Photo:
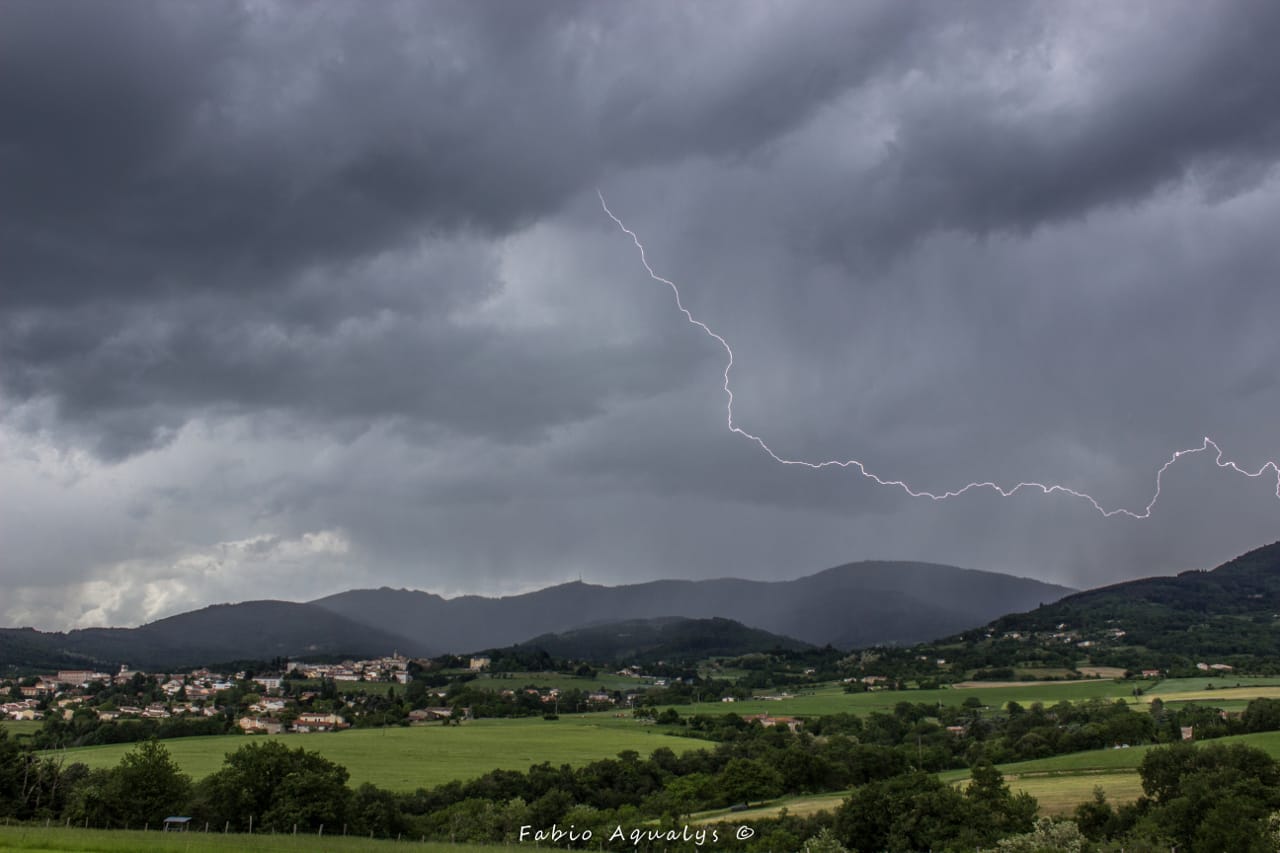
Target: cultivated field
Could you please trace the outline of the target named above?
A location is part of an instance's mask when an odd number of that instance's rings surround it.
[[[702,825],[721,822],[740,822],[777,817],[785,810],[785,814],[797,816],[809,816],[822,811],[832,811],[840,806],[849,795],[851,791],[842,791],[777,799],[759,807],[736,812],[726,809],[720,809],[699,813],[692,816],[691,823]]]
[[[4,728],[8,733],[10,737],[26,737],[35,734],[42,726],[44,722],[37,720],[26,721],[0,720],[0,727]]]
[[[579,766],[632,749],[647,757],[653,750],[664,746],[678,752],[711,746],[706,741],[665,735],[661,730],[630,718],[616,718],[608,714],[565,717],[553,722],[537,718],[475,720],[456,727],[439,725],[355,730],[333,733],[178,738],[162,741],[182,770],[198,779],[219,770],[226,754],[247,744],[273,740],[319,753],[349,769],[353,786],[367,781],[392,790],[408,791],[476,777],[496,768],[522,770],[541,762]],[[80,761],[92,767],[114,767],[133,744],[115,744],[66,750],[58,753],[68,762]]]
[[[1167,702],[1193,701],[1233,710],[1242,709],[1251,698],[1280,698],[1280,678],[1235,676],[1226,678],[1169,679],[1157,683],[1116,681],[1107,678],[1049,682],[967,682],[943,689],[897,691],[879,690],[863,693],[846,694],[839,684],[825,684],[807,688],[789,688],[796,694],[779,700],[768,700],[759,695],[750,700],[731,703],[703,702],[695,706],[674,706],[680,714],[700,713],[709,714],[724,713],[811,716],[840,713],[864,714],[873,711],[890,711],[900,702],[955,706],[974,696],[989,708],[1000,708],[1012,700],[1027,706],[1039,701],[1048,707],[1061,701],[1077,702],[1092,699],[1122,700],[1129,704],[1144,705],[1157,697]],[[1144,690],[1143,696],[1134,696],[1135,687]],[[770,693],[781,695],[782,689]]]
[[[336,853],[355,853],[361,851],[386,851],[406,850],[415,853],[497,853],[511,848],[498,846],[457,845],[388,840],[378,840],[308,835],[255,835],[193,832],[173,833],[52,827],[0,826],[0,851],[34,850],[51,851],[74,851],[78,853],[133,853],[137,851],[153,851],[177,853],[232,853],[239,850],[248,853],[300,853],[304,851],[332,851]]]
[[[1105,679],[1074,682],[1019,682],[971,689],[955,688],[898,691],[878,690],[865,693],[846,694],[840,685],[822,685],[811,688],[790,688],[797,694],[780,700],[755,699],[731,703],[701,702],[695,709],[691,706],[676,706],[676,710],[683,715],[696,712],[706,714],[727,713],[750,714],[763,713],[784,715],[811,716],[840,713],[864,714],[873,711],[890,711],[900,702],[958,706],[971,697],[977,697],[986,707],[999,708],[1011,700],[1027,706],[1037,701],[1049,706],[1063,700],[1075,702],[1095,698],[1122,699],[1132,703],[1134,685]]]
[[[1061,814],[1073,811],[1075,806],[1092,799],[1094,787],[1101,787],[1109,800],[1115,803],[1132,802],[1142,793],[1138,768],[1145,754],[1155,746],[1146,745],[1124,749],[1107,749],[1076,753],[1031,761],[1006,764],[999,767],[1013,791],[1029,792],[1039,800],[1043,814]],[[1263,750],[1274,758],[1280,758],[1280,732],[1266,732],[1201,741],[1200,745],[1244,743]],[[967,771],[951,771],[939,775],[943,780],[962,784],[968,777]]]
[[[1042,814],[1051,815],[1070,814],[1078,804],[1092,800],[1095,787],[1101,787],[1111,803],[1118,804],[1135,801],[1142,793],[1141,782],[1137,769],[1151,745],[1125,749],[1096,750],[1031,761],[1006,764],[999,767],[1012,791],[1026,791],[1037,799]],[[803,816],[837,808],[851,791],[843,791],[776,799],[764,806],[741,812],[718,810],[695,815],[695,823],[712,823],[724,820],[735,821],[775,817],[784,810],[789,814]],[[1243,743],[1262,749],[1274,758],[1280,758],[1280,731],[1221,738],[1201,743]],[[939,779],[958,785],[966,784],[969,777],[967,769],[939,773]]]
[[[1164,696],[1171,693],[1189,693],[1201,691],[1217,692],[1221,688],[1243,688],[1252,689],[1262,687],[1280,687],[1280,677],[1262,677],[1238,676],[1229,674],[1225,676],[1210,676],[1190,678],[1176,678],[1164,679],[1154,686],[1146,690],[1147,694]]]

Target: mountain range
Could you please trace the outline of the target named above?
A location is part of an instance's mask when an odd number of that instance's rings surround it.
[[[97,628],[58,632],[0,628],[0,665],[35,667],[129,664],[136,667],[171,668],[234,660],[351,655],[463,653],[518,644],[535,637],[611,622],[669,617],[731,619],[757,629],[814,644],[847,648],[928,640],[1061,598],[1073,590],[1025,578],[930,563],[870,561],[851,563],[791,581],[756,581],[731,578],[699,581],[664,580],[612,587],[575,582],[499,599],[468,595],[450,599],[422,591],[388,589],[352,590],[305,603],[262,601],[217,605],[177,615],[135,628]]]
[[[416,646],[442,651],[461,651],[512,645],[546,633],[556,633],[595,623],[664,617],[723,618],[813,644],[849,648],[879,644],[910,643],[947,635],[1010,612],[1023,611],[1074,592],[1067,588],[1007,575],[920,562],[867,561],[847,564],[791,581],[756,581],[731,578],[699,581],[665,580],[613,587],[574,582],[515,596],[496,598],[465,596],[449,599],[421,591],[388,589],[354,590],[316,600],[310,603],[364,624],[377,625],[406,637]]]

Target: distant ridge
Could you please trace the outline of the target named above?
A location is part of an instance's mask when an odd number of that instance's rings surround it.
[[[857,562],[795,580],[774,582],[727,579],[696,581],[666,580],[612,587],[573,582],[520,595],[497,598],[470,596],[448,599],[422,591],[382,589],[348,591],[307,603],[260,601],[214,605],[133,628],[97,628],[58,632],[0,628],[0,667],[104,667],[123,664],[152,669],[178,668],[231,660],[382,655],[394,650],[417,656],[511,646],[542,635],[559,634],[601,623],[673,617],[733,620],[751,628],[813,644],[848,648],[928,640],[986,623],[1000,615],[1056,600],[1073,590],[1024,578],[935,564],[904,562]]]
[[[849,648],[889,643],[911,643],[951,634],[1010,612],[1026,610],[1072,592],[1068,588],[1002,574],[917,562],[865,561],[836,567],[797,580],[773,582],[727,579],[696,581],[665,580],[611,587],[572,582],[521,595],[498,598],[464,596],[447,600],[431,593],[386,588],[343,592],[310,602],[358,622],[381,625],[422,645],[454,651],[510,646],[540,635],[560,633],[594,623],[663,617],[726,618],[756,628],[815,644]]]
[[[134,667],[153,669],[192,667],[215,662],[269,658],[341,655],[384,655],[395,649],[410,653],[421,653],[410,640],[313,605],[280,601],[253,601],[236,604],[219,604],[170,617],[135,628],[96,628],[59,632],[41,632],[30,629],[0,629],[0,664],[33,667],[107,667],[127,663]]]

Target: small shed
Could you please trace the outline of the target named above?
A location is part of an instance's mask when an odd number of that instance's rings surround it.
[[[163,824],[163,831],[168,832],[183,832],[188,831],[190,822],[192,818],[188,816],[169,816],[164,819]]]

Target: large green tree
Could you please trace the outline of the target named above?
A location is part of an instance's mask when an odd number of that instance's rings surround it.
[[[184,812],[191,798],[192,787],[191,778],[182,772],[164,745],[153,739],[140,744],[124,755],[120,763],[113,771],[112,785],[119,819],[132,826],[145,825],[159,826],[165,817]]]
[[[1033,830],[1037,803],[1027,794],[1012,795],[999,771],[988,763],[981,763],[972,770],[972,781],[964,793],[942,782],[931,774],[916,772],[870,783],[857,790],[839,809],[836,816],[836,834],[846,846],[861,853],[886,850],[895,853],[922,850],[967,850],[990,846],[1006,835]]]
[[[295,824],[299,830],[316,831],[322,824],[333,829],[346,822],[351,797],[346,769],[316,753],[301,748],[291,749],[278,742],[269,742],[247,745],[227,756],[223,768],[203,781],[199,790],[200,812],[217,823],[228,821],[237,828],[248,829],[251,817],[254,828],[290,831]]]
[[[764,761],[756,759],[734,758],[722,770],[717,781],[723,798],[729,803],[747,803],[766,799],[780,795],[783,789],[783,780],[780,773]]]
[[[94,770],[79,780],[70,796],[67,815],[73,820],[97,827],[159,827],[166,816],[185,813],[191,801],[192,785],[190,777],[182,773],[162,743],[151,740],[142,743],[126,754],[115,768]]]
[[[1218,853],[1225,850],[1253,853],[1273,850],[1268,837],[1268,816],[1280,806],[1280,765],[1259,749],[1240,744],[1197,746],[1181,743],[1148,752],[1139,769],[1146,798],[1145,813],[1136,830],[1137,834],[1168,836],[1186,853]]]
[[[915,772],[870,783],[856,790],[836,813],[836,830],[837,839],[849,849],[861,853],[905,853],[922,850],[974,849],[983,839],[974,829],[974,809],[960,792],[927,773]]]

